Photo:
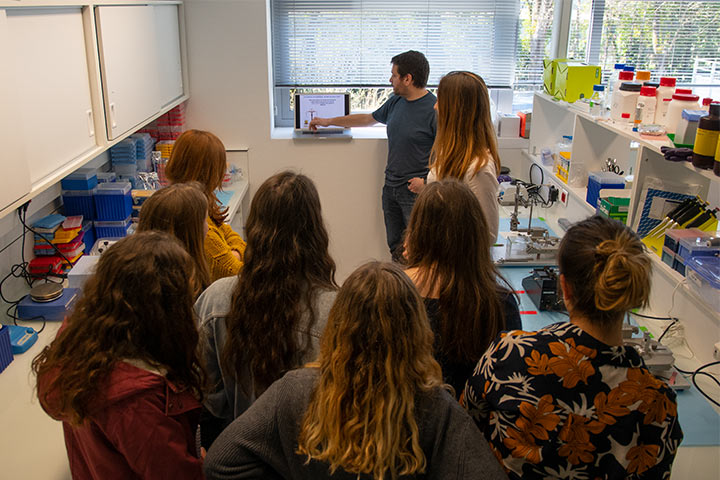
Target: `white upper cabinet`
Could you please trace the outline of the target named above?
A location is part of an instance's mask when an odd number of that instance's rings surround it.
[[[10,65],[9,74],[13,79],[15,88],[11,90],[17,109],[15,121],[32,184],[36,185],[58,169],[97,146],[94,128],[85,39],[81,7],[40,9],[32,8],[15,8],[6,10],[7,35],[12,46],[7,58],[0,61],[1,65]],[[3,88],[2,94],[7,94],[7,89]]]
[[[182,72],[178,15],[178,5],[111,6],[99,6],[95,9],[98,33],[98,40],[108,137],[113,140],[132,130],[174,100],[183,95]]]
[[[14,77],[10,69],[0,68],[0,143],[2,147],[0,158],[1,171],[0,178],[0,209],[18,200],[30,191],[30,174],[19,132],[17,105],[15,93],[17,90]],[[14,43],[11,39],[5,10],[0,9],[0,65],[7,65],[11,63],[14,47]]]
[[[155,44],[158,49],[158,58],[156,67],[157,75],[160,85],[160,98],[161,106],[164,107],[184,94],[182,70],[178,9],[178,5],[154,5],[156,39]]]

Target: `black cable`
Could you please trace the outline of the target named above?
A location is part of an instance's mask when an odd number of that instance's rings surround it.
[[[669,331],[671,327],[677,323],[678,323],[679,320],[677,318],[673,318],[671,323],[664,329],[662,333],[657,340],[658,343],[660,343],[663,338],[664,338],[665,334]]]
[[[711,375],[706,372],[702,372],[703,369],[711,367],[711,366],[720,365],[720,361],[714,361],[716,362],[711,362],[707,364],[703,365],[694,371],[692,375],[691,380],[696,389],[709,401],[715,405],[720,407],[720,402],[719,402],[712,398],[703,390],[699,386],[696,381],[696,375],[702,374]],[[717,379],[715,379],[715,380],[717,384]]]
[[[630,311],[630,312],[627,313],[643,318],[658,320],[677,320],[677,318],[675,317],[658,317],[645,315]]]
[[[14,326],[20,326],[17,322],[18,320],[25,321],[42,319],[43,323],[40,329],[35,331],[38,335],[39,334],[44,331],[47,321],[45,316],[41,315],[35,316],[28,319],[21,318],[17,316],[17,304],[14,305],[10,305],[6,311],[7,316],[13,319]],[[16,312],[10,312],[14,306]]]

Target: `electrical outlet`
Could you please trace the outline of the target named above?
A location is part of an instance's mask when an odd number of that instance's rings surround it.
[[[713,358],[716,360],[720,361],[720,342],[718,342],[714,344]]]
[[[562,204],[567,207],[569,194],[568,195],[568,191],[565,189],[560,189],[559,199]]]

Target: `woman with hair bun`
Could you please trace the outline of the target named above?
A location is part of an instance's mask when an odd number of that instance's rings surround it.
[[[651,261],[637,235],[619,222],[596,216],[573,225],[562,240],[559,253],[560,283],[571,321],[552,325],[535,332],[514,331],[501,335],[482,357],[466,387],[463,401],[490,443],[511,478],[592,478],[621,479],[668,478],[675,454],[683,436],[678,422],[675,395],[668,385],[651,374],[637,351],[623,345],[621,327],[628,310],[647,305],[650,291]]]
[[[411,281],[397,265],[374,262],[364,265],[350,275],[339,291],[322,338],[318,360],[302,369],[292,371],[276,382],[240,417],[225,430],[209,450],[204,464],[207,479],[273,479],[352,480],[361,479],[390,480],[412,478],[435,479],[507,479],[471,418],[442,386],[441,370],[432,353],[433,335],[420,297]]]

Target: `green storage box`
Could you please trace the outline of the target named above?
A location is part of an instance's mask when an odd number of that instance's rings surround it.
[[[574,102],[583,97],[590,98],[593,93],[593,85],[602,83],[601,70],[600,66],[588,65],[582,62],[570,61],[558,61],[554,84],[555,93],[554,96],[559,99],[570,103]]]
[[[616,197],[605,197],[600,199],[598,207],[601,212],[606,216],[613,214],[622,214],[627,215],[629,208],[630,198]]]

